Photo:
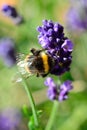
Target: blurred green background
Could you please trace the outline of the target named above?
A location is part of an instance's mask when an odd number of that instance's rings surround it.
[[[62,76],[62,80],[68,79],[72,79],[73,81],[74,88],[72,92],[70,93],[69,98],[68,100],[61,103],[59,103],[58,110],[56,114],[55,120],[53,125],[52,130],[87,130],[87,42],[87,32],[83,33],[79,36],[79,35],[75,36],[75,35],[69,33],[66,27],[67,16],[67,12],[70,6],[70,1],[68,0],[15,0],[11,0],[4,1],[6,0],[0,0],[1,1],[0,6],[1,7],[3,3],[5,3],[13,5],[17,8],[18,12],[23,16],[25,20],[24,24],[18,26],[14,25],[10,19],[4,16],[0,12],[0,38],[6,37],[10,37],[13,38],[15,43],[17,47],[17,51],[26,54],[28,54],[30,49],[34,47],[35,48],[41,48],[39,44],[38,43],[37,37],[38,33],[36,30],[37,26],[41,25],[43,19],[50,19],[61,24],[65,27],[65,32],[73,42],[74,44],[74,48],[72,64],[70,73],[67,73]],[[2,109],[8,107],[16,107],[21,109],[23,105],[24,104],[25,104],[29,105],[26,93],[21,83],[18,84],[11,81],[16,72],[16,68],[14,67],[10,69],[5,67],[3,63],[0,60],[0,109]],[[50,115],[53,103],[47,99],[46,92],[46,88],[43,84],[45,79],[43,78],[38,78],[35,76],[28,78],[27,81],[31,89],[38,109],[42,110],[42,126],[44,130],[44,128],[47,122]],[[53,76],[54,79],[57,80],[57,76]]]

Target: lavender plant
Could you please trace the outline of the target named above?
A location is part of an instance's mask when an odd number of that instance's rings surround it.
[[[50,72],[49,72],[51,75],[60,76],[66,72],[70,70],[70,65],[72,61],[72,56],[71,56],[73,49],[73,44],[70,39],[65,36],[63,26],[58,23],[54,23],[53,21],[49,20],[44,20],[42,26],[38,27],[39,34],[38,38],[39,42],[42,47],[46,52],[46,54],[50,56],[54,62],[54,65]],[[58,82],[59,82],[57,85],[51,77],[48,77],[44,83],[48,88],[47,92],[48,98],[54,102],[52,113],[45,130],[51,130],[53,123],[56,111],[57,111],[58,103],[58,101],[62,101],[68,99],[68,95],[70,90],[73,88],[72,83],[70,80],[67,80],[62,83],[61,82],[58,78]],[[29,119],[29,124],[28,122],[29,128],[29,130],[42,130],[40,124],[38,112],[33,98],[32,95],[30,88],[29,88],[27,83],[23,76],[24,73],[19,72],[20,78],[23,80],[21,80],[27,94],[29,101],[31,105],[33,115],[32,118]],[[16,63],[15,54],[15,52],[13,44],[9,42],[6,42],[9,40],[3,40],[5,41],[0,44],[0,52],[1,56],[7,64],[8,65],[10,66]],[[24,63],[19,65],[22,69],[26,66],[25,62],[18,62],[20,63]],[[24,59],[23,61],[25,61]],[[46,63],[45,64],[46,66]]]
[[[64,29],[63,26],[58,23],[54,23],[53,21],[49,20],[43,20],[43,25],[37,28],[37,29],[39,32],[40,33],[38,37],[39,42],[44,49],[46,49],[47,53],[54,59],[55,63],[53,68],[50,73],[55,75],[58,76],[59,76],[70,70],[70,66],[72,59],[71,52],[72,54],[73,48],[73,43],[66,37],[64,33]],[[45,82],[45,85],[49,87],[48,88],[47,95],[50,100],[54,100],[61,101],[66,100],[68,98],[68,94],[71,89],[73,88],[72,84],[70,80],[65,81],[63,84],[60,84],[61,81],[60,80],[58,85],[54,83],[53,79],[50,77],[48,77]],[[51,129],[55,114],[57,110],[58,104],[54,102],[54,104],[51,116],[47,125],[46,130],[50,130]]]

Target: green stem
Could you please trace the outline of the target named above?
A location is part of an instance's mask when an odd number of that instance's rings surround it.
[[[48,123],[45,129],[46,130],[51,130],[52,126],[53,126],[56,115],[58,108],[58,101],[54,101],[53,107],[52,110],[51,115],[49,119]]]
[[[32,111],[34,118],[35,125],[38,126],[38,118],[36,109],[33,97],[32,96],[30,88],[29,88],[27,83],[24,78],[23,78],[21,74],[20,74],[22,79],[22,83],[24,87],[28,97],[32,110]]]

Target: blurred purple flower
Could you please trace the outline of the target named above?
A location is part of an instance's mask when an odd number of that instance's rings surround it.
[[[2,10],[4,14],[5,12],[6,16],[9,16],[14,18],[18,16],[17,12],[15,8],[9,5],[3,5]]]
[[[15,46],[12,39],[8,38],[4,38],[0,39],[0,58],[2,58],[5,64],[9,67],[13,66],[16,62],[16,53]]]
[[[21,121],[21,118],[22,116],[20,111],[14,108],[9,108],[2,110],[2,112],[0,114],[0,130],[17,130],[18,127]]]
[[[3,5],[2,7],[2,11],[4,14],[4,15],[9,17],[13,20],[14,24],[17,24],[18,25],[24,22],[23,17],[19,15],[16,9],[14,9],[16,8],[10,5]]]
[[[86,7],[87,7],[87,0],[78,0],[80,1],[76,0],[70,0],[71,5],[78,8],[83,7],[81,8]]]
[[[37,29],[39,32],[40,33],[38,37],[39,42],[43,48],[45,48],[47,53],[53,58],[55,64],[51,72],[51,74],[60,75],[67,71],[69,71],[72,58],[71,54],[73,50],[73,44],[68,38],[64,36],[64,30],[63,26],[58,23],[55,23],[50,20],[43,20],[43,25],[38,27]]]
[[[72,84],[70,80],[65,81],[64,83],[59,86],[56,84],[54,82],[52,78],[48,77],[44,83],[47,87],[48,85],[47,95],[50,100],[57,100],[62,101],[67,99],[68,98],[68,94],[71,89],[73,88]]]
[[[67,21],[66,19],[68,29],[71,31],[75,31],[73,32],[77,31],[75,32],[79,31],[77,32],[81,31],[79,32],[87,30],[87,0],[80,0],[78,1],[72,1],[71,4],[72,6],[69,10],[67,16]]]

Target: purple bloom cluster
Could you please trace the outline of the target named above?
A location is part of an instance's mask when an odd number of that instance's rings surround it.
[[[80,31],[84,31],[87,30],[87,0],[83,0],[75,1],[72,0],[71,3],[71,7],[68,12],[67,16],[67,20],[66,20],[68,28],[70,31],[77,31],[75,32],[79,31],[82,32]]]
[[[62,101],[67,99],[68,98],[68,94],[71,89],[73,88],[72,84],[70,80],[65,81],[64,83],[59,86],[56,84],[54,82],[52,78],[48,77],[44,83],[47,87],[48,85],[48,88],[47,95],[50,100],[55,100]]]
[[[4,14],[5,15],[11,18],[15,24],[18,24],[16,25],[23,23],[24,22],[23,17],[19,15],[15,8],[9,5],[4,5],[3,4],[2,11]]]
[[[16,109],[12,108],[7,108],[3,110],[0,114],[0,130],[17,130],[19,125],[21,121],[21,118],[22,116],[20,111]]]
[[[38,37],[39,42],[44,49],[46,49],[47,53],[54,59],[55,63],[54,67],[51,72],[51,74],[60,75],[67,71],[69,71],[70,67],[70,65],[72,58],[71,54],[73,50],[73,44],[67,37],[66,38],[64,34],[64,30],[63,26],[58,23],[55,23],[50,20],[44,20],[43,23],[43,25],[38,27],[38,29],[37,29],[39,32],[40,33]]]
[[[0,41],[0,57],[8,67],[9,67],[13,66],[16,62],[16,53],[14,44],[12,39],[8,38],[2,38]]]

